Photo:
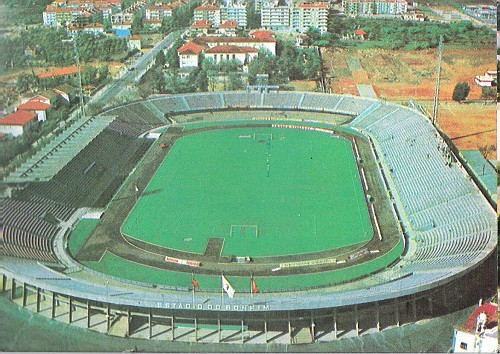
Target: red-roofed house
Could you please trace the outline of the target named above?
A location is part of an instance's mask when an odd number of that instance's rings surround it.
[[[42,81],[45,79],[56,77],[61,77],[64,79],[68,80],[76,76],[78,72],[78,68],[75,66],[68,66],[70,67],[65,67],[57,68],[52,70],[41,72],[36,74],[37,77]]]
[[[140,36],[136,34],[137,35],[131,35],[129,38],[128,44],[128,48],[131,50],[137,49],[137,50],[141,51],[142,47],[141,44],[141,40]]]
[[[258,55],[258,50],[252,47],[246,46],[224,45],[220,45],[207,49],[204,52],[205,58],[212,59],[215,64],[221,61],[232,60],[236,60],[240,62],[245,65],[253,58]]]
[[[219,25],[219,33],[225,35],[230,36],[234,36],[236,35],[236,31],[238,27],[238,21],[232,20],[226,20],[226,21]]]
[[[212,27],[213,26],[212,22],[205,19],[201,19],[196,21],[190,26],[190,28],[194,33],[199,34],[207,35]]]
[[[31,100],[22,104],[17,107],[17,111],[26,111],[31,112],[37,115],[38,119],[38,121],[45,121],[47,118],[47,111],[51,106],[50,104],[40,101],[35,100]]]
[[[14,136],[20,136],[34,129],[38,124],[36,119],[37,115],[33,113],[26,111],[20,110],[0,118],[0,133],[10,134]]]
[[[218,27],[221,21],[220,22],[221,16],[220,10],[217,6],[211,5],[201,5],[203,6],[198,6],[194,11],[194,20],[195,22],[199,20],[204,19],[210,21],[214,26]]]
[[[228,45],[248,47],[252,47],[258,50],[262,48],[268,50],[274,55],[276,54],[276,39],[272,38],[265,38],[243,37],[232,37],[228,36],[220,37],[210,37],[206,36],[204,37],[200,37],[193,39],[196,43],[205,45],[210,48],[221,45]]]
[[[249,33],[250,36],[254,38],[258,38],[263,39],[273,38],[274,34],[274,32],[270,30],[260,29],[256,30],[254,30]]]
[[[180,68],[195,67],[199,66],[199,58],[200,54],[206,47],[202,45],[190,41],[181,46],[177,51],[179,58]]]
[[[360,40],[365,40],[365,37],[367,33],[363,30],[358,28],[354,31],[354,35],[355,39]]]
[[[484,303],[477,307],[463,324],[455,328],[453,340],[453,352],[496,352],[498,349],[498,305],[493,303]]]

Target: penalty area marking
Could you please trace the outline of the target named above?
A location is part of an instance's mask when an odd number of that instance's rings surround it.
[[[248,232],[249,235],[253,235],[258,238],[258,225],[249,225],[243,224],[241,225],[231,225],[230,230],[230,237],[235,236],[246,236]]]

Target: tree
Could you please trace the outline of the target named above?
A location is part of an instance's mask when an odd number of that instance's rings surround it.
[[[196,77],[195,82],[195,86],[198,91],[204,92],[208,91],[209,82],[207,72],[206,70],[200,70]]]
[[[165,55],[163,51],[159,51],[155,58],[155,65],[161,68],[163,68],[164,67],[166,63],[166,59]]]
[[[491,99],[495,99],[496,95],[496,91],[495,88],[491,87],[482,87],[482,89],[481,98],[485,100]]]
[[[228,90],[240,90],[244,88],[244,85],[241,77],[239,73],[234,72],[230,72],[228,76],[227,89]]]
[[[452,99],[455,101],[460,102],[466,99],[470,91],[470,87],[468,83],[464,82],[460,82],[456,84],[452,95]]]
[[[37,76],[33,74],[22,74],[17,77],[16,82],[16,89],[20,94],[29,90],[33,92],[37,90],[39,86],[39,81]]]
[[[482,156],[487,160],[489,159],[490,155],[494,153],[496,149],[495,145],[486,146],[488,145],[484,146],[480,146],[478,149]]]

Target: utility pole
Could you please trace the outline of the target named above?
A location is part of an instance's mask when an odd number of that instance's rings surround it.
[[[440,76],[441,68],[442,51],[443,47],[443,37],[441,34],[439,38],[438,53],[438,58],[436,70],[436,81],[434,97],[433,109],[432,122],[433,125],[436,125],[439,97],[438,99],[439,91]]]

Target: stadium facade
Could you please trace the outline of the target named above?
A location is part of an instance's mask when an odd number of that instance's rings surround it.
[[[497,228],[495,206],[465,168],[457,151],[424,115],[410,108],[377,100],[350,96],[297,92],[219,92],[215,93],[160,96],[109,109],[94,119],[77,124],[78,134],[69,134],[56,146],[46,151],[47,165],[38,161],[5,179],[13,198],[3,201],[2,256],[0,260],[0,272],[3,276],[2,287],[16,302],[37,312],[111,334],[132,336],[141,332],[146,338],[219,342],[241,341],[245,343],[291,343],[335,339],[346,334],[360,335],[367,331],[446,314],[465,307],[496,290],[496,262]],[[306,111],[339,114],[352,117],[346,126],[364,135],[370,142],[393,212],[401,223],[401,239],[405,242],[404,251],[395,262],[367,276],[327,287],[285,292],[248,293],[229,298],[218,292],[196,292],[186,288],[174,288],[125,280],[96,272],[75,261],[66,250],[67,238],[73,226],[90,207],[106,204],[149,147],[143,137],[150,131],[176,122],[181,124],[192,113],[218,110],[246,111],[252,110]],[[104,155],[98,144],[108,144],[109,162],[123,167],[123,175],[110,175],[106,186],[90,180],[96,158],[85,154]],[[85,172],[75,177],[81,181],[79,191],[62,184],[60,178],[71,176],[68,166],[82,160]],[[111,138],[129,142],[131,164],[122,162]],[[65,150],[71,139],[84,139],[86,146],[71,153]],[[68,165],[55,167],[49,156],[56,156],[63,149]],[[48,214],[57,220],[47,221]]]

